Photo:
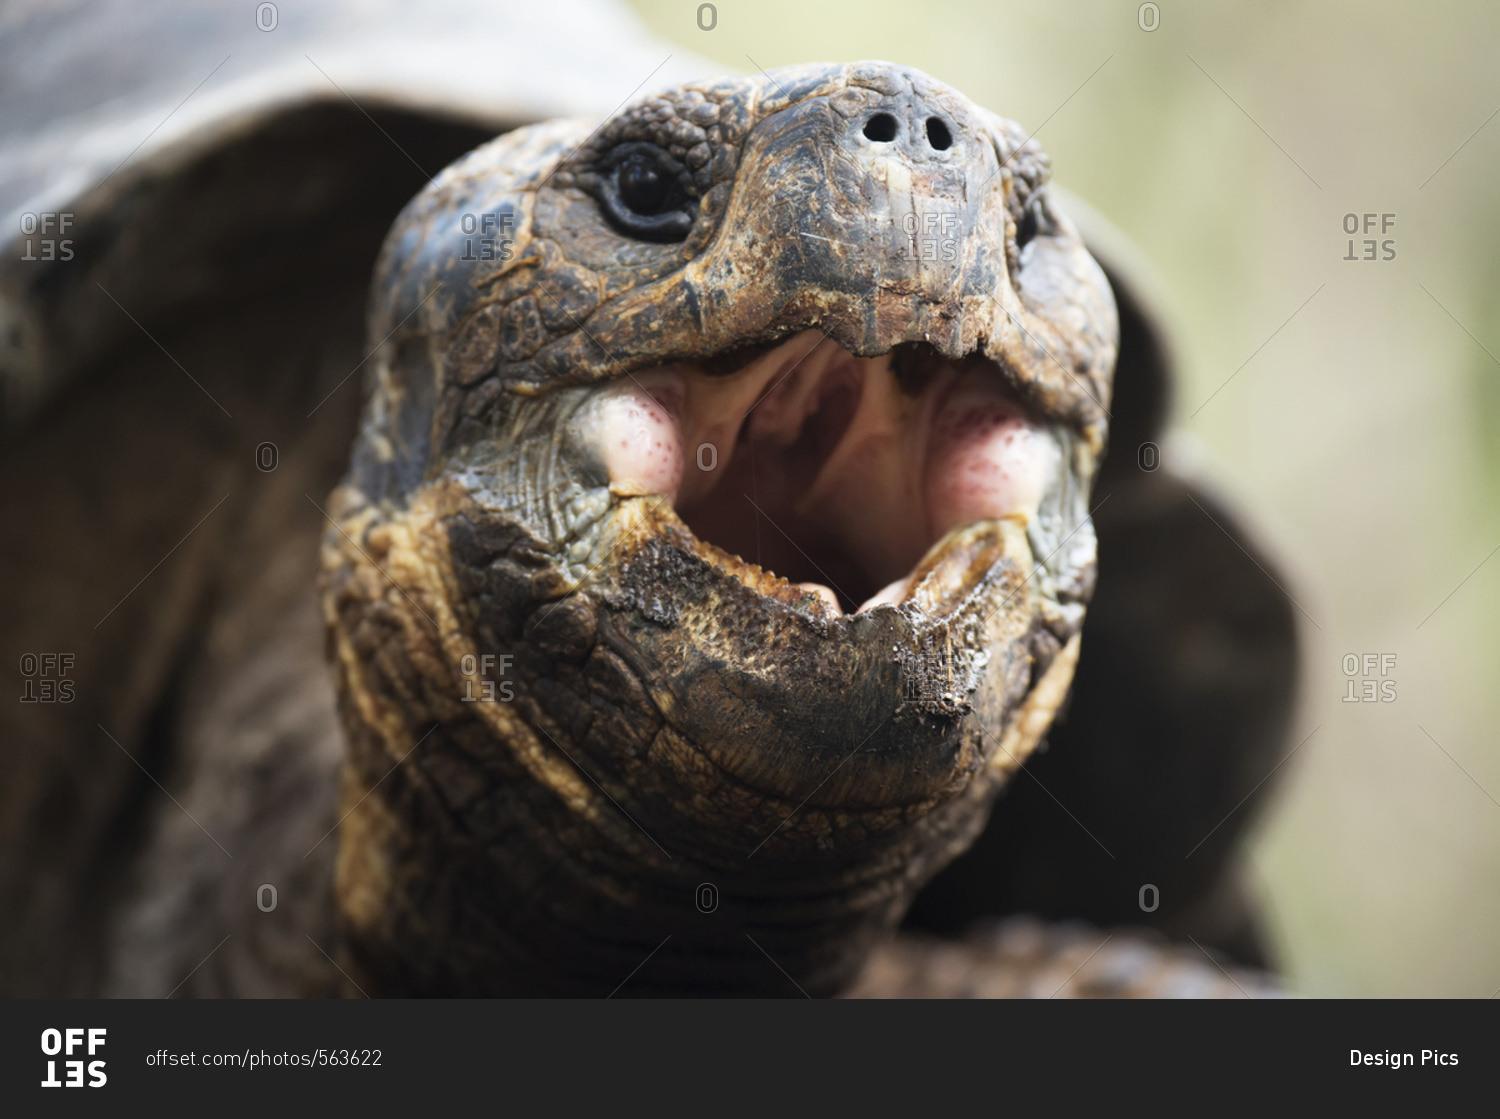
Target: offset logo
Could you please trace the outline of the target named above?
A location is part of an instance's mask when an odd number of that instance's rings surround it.
[[[21,215],[20,230],[24,237],[20,261],[71,261],[74,255],[73,240],[68,235],[74,224],[74,213],[47,213],[37,214],[28,212]]]
[[[510,211],[497,211],[478,214],[466,213],[461,216],[461,228],[465,235],[481,234],[477,240],[471,235],[465,238],[465,250],[460,259],[467,262],[484,261],[510,261],[514,255],[515,214]]]
[[[71,653],[25,653],[20,657],[23,691],[19,698],[21,703],[71,703],[75,697],[74,680],[69,676],[76,657]]]
[[[1377,681],[1375,677],[1377,658],[1379,665],[1379,702],[1394,702],[1397,698],[1397,682],[1391,675],[1398,657],[1392,653],[1367,653],[1360,656],[1351,653],[1344,656],[1342,665],[1346,680],[1346,694],[1341,701],[1346,702],[1377,702]],[[1363,674],[1360,680],[1360,694],[1356,694],[1356,678],[1360,677],[1361,669]]]
[[[85,1048],[87,1057],[95,1057],[105,1044],[107,1032],[106,1028],[69,1028],[63,1029],[49,1028],[42,1031],[40,1041],[42,1053],[49,1058],[46,1062],[46,1078],[40,1082],[42,1087],[102,1087],[107,1083],[106,1062],[102,1059],[84,1061]],[[58,1078],[58,1065],[62,1065],[63,1079]],[[72,1059],[57,1060],[59,1055]]]
[[[1344,215],[1342,224],[1343,232],[1349,236],[1347,253],[1342,259],[1346,261],[1387,261],[1396,259],[1396,240],[1388,235],[1396,226],[1396,213],[1390,212],[1357,214],[1352,212]],[[1361,232],[1366,236],[1360,241],[1361,249],[1356,251],[1356,242]],[[1370,236],[1378,232],[1380,237]]]
[[[464,694],[460,697],[463,702],[509,702],[514,698],[513,681],[504,679],[514,658],[512,654],[485,654],[464,654],[460,661],[460,670],[464,678]],[[501,679],[497,688],[495,679],[489,678],[492,670],[497,667]]]

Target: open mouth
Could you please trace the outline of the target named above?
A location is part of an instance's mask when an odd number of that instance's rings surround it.
[[[1029,524],[1062,464],[1055,437],[1030,414],[992,362],[978,356],[952,363],[917,343],[878,357],[859,359],[814,329],[758,352],[730,371],[687,365],[665,366],[618,380],[602,391],[580,418],[616,493],[626,496],[663,495],[700,543],[732,560],[745,561],[788,582],[826,616],[840,616],[900,604],[912,596],[919,578],[968,526],[1010,517]]]

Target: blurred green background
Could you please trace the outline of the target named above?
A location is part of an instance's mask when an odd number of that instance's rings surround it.
[[[1052,158],[1055,179],[1109,216],[1153,262],[1171,306],[1182,371],[1167,457],[1195,455],[1231,491],[1291,574],[1288,589],[1307,614],[1305,686],[1290,745],[1319,728],[1280,772],[1281,792],[1254,832],[1248,858],[1294,986],[1308,995],[1492,995],[1500,980],[1500,762],[1493,731],[1500,718],[1500,511],[1500,306],[1500,174],[1500,8],[1482,5],[1157,3],[1154,31],[1135,2],[1041,3],[719,0],[714,30],[700,31],[698,0],[633,0],[656,33],[731,70],[876,57],[919,67],[1033,131]],[[1394,259],[1348,261],[1345,214],[1394,214]],[[1394,654],[1388,673],[1395,701],[1349,703],[1344,657]],[[1352,695],[1363,694],[1365,669],[1357,665]]]

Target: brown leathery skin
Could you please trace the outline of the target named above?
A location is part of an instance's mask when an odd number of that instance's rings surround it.
[[[350,753],[337,883],[348,965],[369,993],[608,993],[650,954],[653,962],[632,990],[743,993],[785,989],[773,961],[812,995],[843,990],[925,881],[973,841],[1005,779],[1036,745],[1066,693],[1094,568],[1086,494],[1105,439],[1116,326],[1109,288],[1069,224],[1046,203],[1046,159],[1024,133],[921,74],[882,63],[801,68],[678,90],[625,110],[602,127],[563,121],[510,133],[453,165],[404,211],[378,266],[368,330],[378,348],[353,468],[328,507],[339,527],[324,536],[324,605]],[[1056,441],[1064,464],[1034,519],[1007,518],[958,529],[929,551],[910,602],[851,615],[831,613],[781,579],[695,538],[661,495],[616,492],[571,422],[603,383],[650,368],[752,350],[812,328],[862,358],[917,344],[950,361],[982,354]],[[604,215],[601,183],[618,144],[657,144],[698,206],[681,242],[642,241],[617,230]],[[952,131],[948,148],[862,145],[857,133],[874,112],[890,112],[912,138],[932,114]],[[951,260],[916,252],[912,233],[928,225],[954,231]],[[711,914],[694,908],[695,889],[707,881],[720,898]],[[488,213],[494,252],[473,252]]]

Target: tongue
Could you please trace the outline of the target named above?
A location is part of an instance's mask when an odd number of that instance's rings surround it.
[[[924,480],[924,496],[928,522],[935,541],[952,529],[978,521],[1016,514],[1034,517],[1048,477],[1056,465],[1057,447],[1030,422],[1020,407],[1007,397],[993,375],[978,369],[963,373],[940,404],[931,422]]]

